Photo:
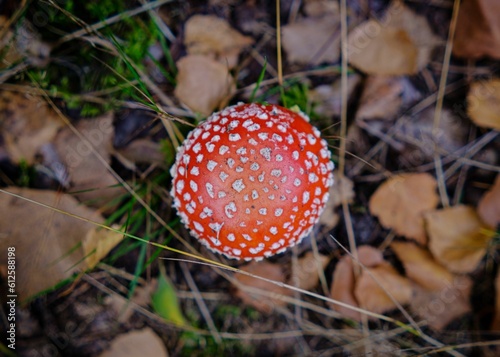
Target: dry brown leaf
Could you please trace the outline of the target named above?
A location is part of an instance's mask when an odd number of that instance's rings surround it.
[[[294,23],[282,27],[282,38],[283,48],[286,53],[289,62],[296,63],[314,65],[318,65],[322,63],[332,63],[338,60],[340,53],[340,28],[338,15],[326,14],[325,16],[319,17],[312,17],[301,19]]]
[[[35,162],[35,157],[43,145],[52,142],[58,131],[64,124],[54,111],[50,109],[44,101],[39,97],[26,94],[21,94],[5,91],[0,91],[0,131],[3,136],[9,157],[15,164],[24,161],[30,165]]]
[[[355,279],[352,260],[350,256],[343,256],[337,264],[333,275],[333,279],[330,291],[331,298],[338,301],[355,307],[359,307],[358,303],[354,295]],[[337,311],[344,316],[357,321],[361,321],[361,314],[358,312],[343,306],[334,304],[330,304],[331,309]]]
[[[124,234],[97,227],[88,231],[82,242],[82,246],[83,252],[87,266],[91,269],[95,267],[113,248],[123,240]],[[117,225],[114,229],[120,229]]]
[[[213,57],[230,68],[236,66],[240,52],[254,42],[251,37],[244,36],[230,26],[224,19],[210,15],[194,15],[188,19],[185,25],[185,34],[184,43],[187,48],[187,52],[192,55],[204,55]]]
[[[109,349],[98,356],[100,357],[132,357],[141,356],[168,357],[169,355],[167,350],[161,338],[150,328],[148,327],[141,330],[134,330],[120,335],[113,340]]]
[[[214,110],[223,105],[230,97],[235,88],[234,81],[229,72],[227,66],[205,56],[197,55],[190,55],[180,59],[177,63],[178,70],[177,81],[177,85],[175,89],[175,96],[192,110],[206,116],[210,115]]]
[[[433,48],[437,43],[437,38],[433,33],[426,19],[418,15],[399,2],[395,2],[388,9],[383,19],[379,21],[373,19],[363,23],[355,28],[348,37],[349,60],[352,65],[369,74],[392,75],[401,75],[414,74],[426,66],[430,59],[430,55]]]
[[[401,110],[417,100],[420,96],[416,89],[412,86],[407,77],[398,77],[377,75],[368,77],[364,85],[359,104],[359,108],[356,112],[356,120],[380,120],[393,122],[396,117]]]
[[[486,249],[494,233],[483,224],[475,211],[472,207],[461,205],[450,207],[424,213],[429,239],[429,248],[435,259],[449,270],[456,273],[467,273],[471,272],[475,269],[486,253]]]
[[[0,251],[7,251],[7,247],[15,247],[16,259],[16,265],[18,272],[16,284],[16,289],[22,300],[51,287],[63,280],[70,277],[73,273],[86,268],[82,251],[79,246],[89,232],[95,229],[94,225],[53,211],[39,206],[22,199],[0,194]],[[96,222],[103,223],[104,219],[100,214],[82,205],[73,197],[69,195],[45,190],[38,190],[10,187],[8,191],[29,199]],[[0,257],[0,263],[5,264],[6,254]]]
[[[270,314],[276,306],[282,307],[288,304],[279,297],[288,296],[292,296],[291,290],[285,288],[269,282],[246,275],[237,272],[234,276],[237,281],[241,284],[252,289],[258,289],[268,294],[264,295],[256,292],[246,291],[242,288],[238,288],[236,294],[244,303],[252,306],[263,313]],[[273,264],[266,261],[252,262],[240,269],[246,272],[282,283],[285,283],[285,275],[281,266],[277,264]]]
[[[332,298],[355,307],[361,307],[366,308],[371,311],[384,311],[389,310],[395,307],[392,301],[370,276],[367,271],[373,272],[373,270],[379,273],[375,273],[377,279],[385,279],[385,275],[390,275],[388,279],[389,284],[394,284],[398,281],[404,281],[402,290],[395,293],[403,302],[403,294],[407,294],[406,288],[407,282],[404,277],[397,274],[383,258],[382,252],[379,249],[366,245],[358,247],[357,254],[359,261],[363,266],[362,268],[356,264],[356,268],[350,256],[345,256],[341,258],[335,269],[330,293]],[[331,308],[336,311],[347,317],[357,321],[361,321],[360,313],[348,308],[334,304],[330,304]],[[360,269],[361,274],[356,281],[355,276],[354,269]],[[373,288],[377,295],[370,298],[372,291]],[[368,303],[368,305],[362,305],[362,303]],[[361,300],[358,300],[359,293]],[[365,288],[370,289],[365,292]],[[398,276],[394,277],[394,273]],[[376,287],[371,286],[375,284]]]
[[[398,235],[402,235],[415,240],[422,244],[426,244],[426,237],[422,213],[435,208],[439,201],[439,197],[436,193],[437,184],[435,178],[426,173],[414,173],[412,174],[404,174],[392,177],[382,184],[370,198],[369,207],[371,213],[379,218],[382,225],[387,228],[392,228]]]
[[[441,265],[435,261],[430,252],[418,246],[412,242],[391,242],[391,247],[403,264],[407,277],[417,283],[422,287],[429,291],[440,291],[445,287],[452,284],[455,276],[447,270]]]
[[[495,228],[500,224],[500,174],[498,174],[493,185],[488,192],[486,192],[479,202],[478,207],[478,213],[483,222],[489,225],[490,227]]]
[[[467,112],[469,116],[476,125],[482,127],[500,130],[500,79],[493,79],[485,81],[479,81],[472,83],[467,98]]]
[[[374,247],[367,245],[362,245],[357,248],[357,254],[359,262],[365,267],[375,267],[383,263],[384,263],[383,253],[378,249]]]
[[[401,304],[408,304],[411,300],[413,289],[410,281],[406,278],[402,276],[387,262],[383,262],[375,267],[363,270],[356,283],[354,294],[360,306],[372,312],[381,313],[391,310],[397,307],[392,298]]]
[[[289,283],[292,285],[305,290],[310,290],[314,288],[318,284],[319,280],[319,272],[324,270],[329,262],[329,257],[324,255],[318,254],[317,259],[313,252],[307,252],[302,258],[298,259],[298,263],[297,266],[294,270],[291,278]]]
[[[101,160],[109,164],[111,160],[112,142],[114,133],[112,113],[108,113],[103,116],[91,119],[82,119],[75,124],[75,129],[84,136],[101,157],[96,156],[88,145],[82,140],[68,127],[60,131],[55,140],[56,149],[63,163],[67,169],[71,183],[70,187],[76,197],[87,205],[99,208],[107,205],[107,209],[111,208],[112,201],[126,192],[119,184],[117,180],[106,168]]]
[[[430,291],[420,287],[415,287],[413,296],[410,302],[410,310],[422,319],[432,328],[436,330],[441,330],[454,320],[470,312],[471,310],[470,299],[471,291],[473,283],[470,277],[457,275],[453,280],[452,284],[444,286],[440,291]]]
[[[416,283],[415,292],[410,305],[412,310],[421,318],[427,321],[430,327],[439,330],[443,328],[455,319],[471,311],[471,307],[469,302],[472,283],[471,279],[468,277],[452,274],[441,265],[435,261],[430,252],[418,246],[412,242],[392,242],[391,247],[403,264],[407,277]]]
[[[500,59],[500,24],[497,19],[500,18],[500,3],[496,0],[470,0],[468,1],[462,1],[458,16],[456,30],[453,43],[453,54],[460,57],[471,58],[476,59],[485,56]]]

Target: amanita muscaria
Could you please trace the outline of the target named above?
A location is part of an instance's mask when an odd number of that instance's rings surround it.
[[[174,199],[174,205],[184,224],[190,229],[191,233],[210,249],[232,258],[259,259],[279,253],[299,242],[307,235],[318,220],[328,198],[328,191],[333,182],[333,165],[326,141],[320,138],[320,132],[309,123],[305,115],[275,105],[239,104],[213,114],[190,133],[178,152],[175,165],[171,169],[173,180],[171,193]]]

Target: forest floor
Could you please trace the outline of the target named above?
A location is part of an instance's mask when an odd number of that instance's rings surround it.
[[[310,0],[257,1],[253,0],[115,0],[88,2],[50,0],[37,2],[0,0],[0,291],[2,306],[0,356],[363,356],[414,355],[493,356],[500,354],[500,280],[497,242],[500,236],[500,80],[496,78],[500,68],[499,5],[489,0],[454,1]],[[302,110],[328,143],[335,166],[330,198],[314,230],[299,245],[260,261],[234,260],[212,252],[199,243],[181,223],[172,205],[170,172],[178,147],[191,130],[215,111],[240,102],[269,103]]]

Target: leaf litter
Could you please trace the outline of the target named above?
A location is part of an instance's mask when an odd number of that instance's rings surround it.
[[[484,274],[482,263],[492,247],[494,231],[498,224],[498,179],[490,186],[491,175],[478,176],[465,169],[463,205],[439,206],[434,167],[422,165],[433,161],[436,153],[459,158],[475,130],[498,129],[496,79],[478,79],[473,71],[469,78],[475,77],[463,94],[467,96],[466,111],[443,109],[439,136],[434,137],[434,106],[426,96],[436,90],[436,63],[442,59],[432,54],[441,50],[444,40],[437,37],[440,26],[432,15],[411,4],[407,7],[397,0],[380,18],[371,7],[369,20],[363,22],[352,8],[348,8],[350,64],[358,70],[348,76],[349,112],[354,120],[349,130],[349,136],[359,170],[352,176],[337,175],[331,198],[321,219],[325,229],[315,236],[321,254],[304,253],[294,270],[280,264],[287,257],[240,266],[241,270],[311,291],[318,291],[320,274],[336,266],[328,279],[331,297],[351,305],[391,316],[395,306],[392,297],[433,329],[440,330],[471,313],[473,274]],[[242,62],[243,54],[253,46],[273,65],[274,38],[265,37],[269,29],[267,9],[252,1],[244,5],[267,15],[251,19],[260,29],[246,32],[244,25],[236,22],[227,1],[217,2],[217,15],[190,13],[175,25],[184,28],[184,38],[171,48],[178,68],[177,87],[166,90],[200,118],[238,98],[236,89],[255,74],[255,69],[237,67],[242,63],[257,62],[255,52]],[[16,164],[24,161],[35,165],[41,152],[45,166],[51,152],[53,166],[61,163],[65,168],[71,195],[60,193],[48,198],[24,190],[19,192],[40,202],[70,202],[63,210],[84,209],[77,214],[97,215],[96,221],[102,222],[102,204],[122,195],[125,191],[114,187],[118,182],[83,145],[80,138],[61,124],[44,102],[33,97],[5,92],[2,97],[13,98],[11,103],[4,100],[1,122],[6,155]],[[308,102],[313,109],[313,118],[336,147],[338,117],[341,113],[341,90],[336,71],[318,79],[306,72],[317,65],[338,66],[340,51],[340,11],[336,1],[304,1],[302,7],[282,10],[285,72],[303,69],[310,88]],[[108,231],[70,228],[64,224],[45,229],[51,236],[50,245],[56,248],[45,257],[51,261],[70,245],[80,247],[53,266],[69,259],[74,268],[52,274],[54,282],[96,265],[122,238],[119,234],[106,238]],[[94,142],[96,136],[86,135],[105,163],[111,164],[114,156],[133,173],[143,163],[162,168],[160,146],[149,138],[115,151],[111,141],[114,135],[113,112],[95,118],[76,120],[74,126],[81,134],[101,130],[102,139]],[[383,227],[393,231],[387,238],[379,227],[373,233],[381,248],[359,246],[357,253],[363,269],[349,256],[337,257],[328,235],[343,236],[339,222],[346,218],[337,209],[346,200],[355,215],[376,216]],[[234,274],[239,284],[263,290],[263,294],[225,285],[239,304],[253,306],[271,322],[273,314],[281,314],[296,295],[288,289],[240,274]],[[169,320],[186,321],[177,302],[172,302],[178,282],[173,280],[158,290],[154,309]],[[38,220],[35,230],[40,231],[41,222],[55,222],[24,209],[17,212],[22,222],[32,226],[29,215]],[[36,240],[24,238],[29,232],[20,230],[21,241],[31,249],[45,244],[47,235]],[[207,289],[217,290],[206,270],[200,270],[196,281]],[[353,320],[362,321],[360,313],[334,305],[332,309]],[[139,338],[138,347],[146,340],[152,346],[163,346],[155,332]],[[23,292],[36,292],[45,288],[28,279],[20,285]],[[478,41],[469,44],[478,54],[495,55]],[[469,198],[475,184],[482,189],[490,187],[480,200]],[[451,193],[457,179],[453,174],[443,182]],[[500,305],[497,300],[493,329],[498,329]],[[457,39],[475,22],[461,17],[470,23],[457,30]],[[22,119],[34,117],[38,110],[47,114],[32,120]],[[71,157],[71,150],[81,146],[84,150]],[[465,69],[457,65],[450,73],[456,74]],[[149,294],[140,306],[147,307],[150,302]],[[302,322],[311,316],[309,311],[300,317]],[[119,344],[134,336],[122,335]],[[132,323],[129,314],[120,323]],[[356,237],[362,228],[354,223]],[[78,156],[85,158],[77,165],[73,165]],[[484,40],[491,41],[490,34],[484,32]],[[488,149],[495,151],[497,143],[493,142]],[[380,146],[381,150],[374,155],[370,151]],[[59,243],[63,234],[71,238]],[[173,305],[177,317],[170,317]],[[175,48],[182,42],[184,52]],[[98,213],[86,206],[99,207]],[[479,154],[471,160],[481,161]],[[469,3],[484,4],[480,0]]]

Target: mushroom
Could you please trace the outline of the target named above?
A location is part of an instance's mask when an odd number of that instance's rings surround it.
[[[329,187],[334,183],[332,171],[334,167],[326,141],[320,138],[320,132],[308,122],[307,116],[275,105],[239,104],[213,114],[190,133],[178,152],[171,173],[173,178],[171,194],[174,200],[174,205],[182,221],[199,241],[213,251],[238,259],[257,260],[277,254],[298,243],[307,235],[318,220],[328,198]]]

